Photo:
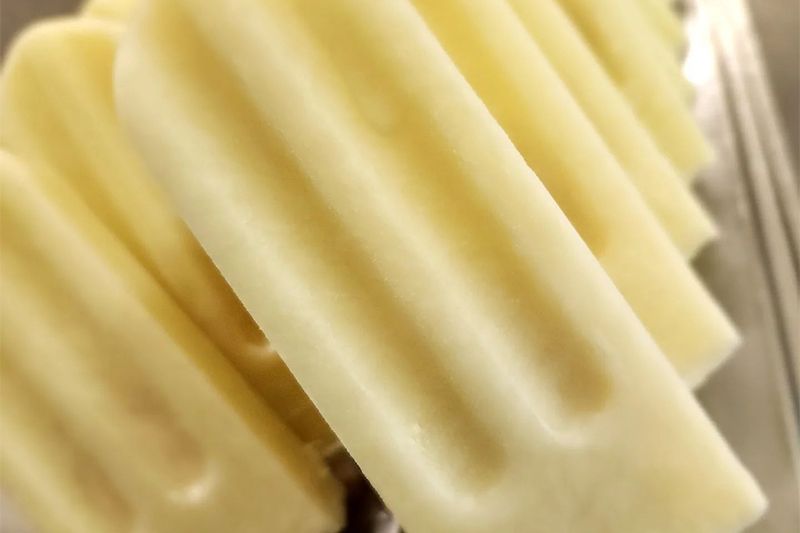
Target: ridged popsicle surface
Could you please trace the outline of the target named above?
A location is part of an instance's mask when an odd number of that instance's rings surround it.
[[[119,111],[154,173],[163,180],[193,230],[358,463],[408,532],[490,531],[715,533],[734,532],[760,514],[763,498],[564,215],[407,1],[161,1],[148,2],[117,57],[116,95]]]
[[[31,518],[54,531],[143,531],[244,532],[266,527],[280,533],[336,531],[342,522],[341,490],[326,468],[254,394],[219,351],[66,187],[52,176],[36,177],[14,158],[0,152],[0,177],[3,236],[1,317],[3,329],[1,356],[3,369],[2,410],[4,472]]]
[[[159,184],[151,177],[121,128],[114,107],[112,91],[112,68],[121,26],[97,20],[66,19],[41,23],[28,29],[14,45],[5,64],[0,85],[0,141],[35,167],[53,173],[64,181],[116,236],[237,367],[251,384],[303,440],[326,449],[336,439],[272,347],[181,219]]]
[[[717,235],[715,225],[683,179],[660,150],[649,130],[637,116],[633,108],[597,59],[591,48],[556,0],[508,0],[528,32],[550,62],[616,158],[628,174],[648,204],[684,255],[690,257]]]

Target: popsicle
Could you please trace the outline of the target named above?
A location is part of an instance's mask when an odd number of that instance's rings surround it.
[[[335,438],[312,404],[180,218],[159,185],[150,177],[121,128],[114,109],[112,94],[112,66],[121,27],[104,21],[84,19],[68,19],[42,23],[27,30],[11,50],[4,70],[0,91],[0,141],[35,167],[54,171],[114,233],[234,364],[258,392],[303,439],[325,450],[335,442]]]
[[[342,519],[340,489],[325,467],[256,396],[220,353],[72,192],[52,177],[35,177],[7,154],[0,154],[0,202],[3,232],[1,321],[2,325],[2,449],[4,469],[30,517],[51,531],[138,531],[247,532],[263,529],[286,533],[337,531]]]
[[[658,47],[653,45],[653,36],[638,19],[636,10],[629,8],[624,0],[559,0],[585,38],[592,44],[597,57],[629,100],[640,118],[649,128],[661,150],[668,156],[675,167],[689,180],[713,159],[713,151],[697,125],[680,91],[674,89],[674,82],[668,74],[657,67],[665,63],[658,55]]]
[[[712,533],[734,532],[754,519],[765,505],[757,487],[735,458],[562,212],[407,0],[362,1],[162,0],[145,2],[118,53],[114,88],[120,116],[157,177],[163,181],[189,224],[347,448],[407,531],[482,533],[498,531]]]
[[[642,0],[617,0],[627,12],[627,23],[638,26],[647,39],[647,46],[651,49],[653,56],[652,68],[663,70],[677,89],[690,104],[694,100],[695,92],[694,86],[687,77],[683,75],[681,56],[675,53],[674,49],[667,45],[664,40],[654,28],[641,4]]]
[[[129,17],[136,3],[136,0],[87,0],[81,9],[81,13],[87,16],[114,21],[126,21]]]
[[[680,56],[664,42],[663,38],[653,26],[641,4],[642,0],[613,0],[618,3],[616,19],[610,24],[634,27],[637,32],[637,38],[644,40],[637,45],[646,49],[646,54],[650,59],[650,70],[660,70],[665,75],[665,79],[681,94],[686,102],[691,102],[694,98],[694,85],[683,75],[680,63]],[[585,16],[595,17],[602,15],[602,11],[596,11]],[[614,53],[621,53],[618,42]],[[601,48],[601,54],[605,53]]]
[[[429,27],[583,238],[664,352],[688,382],[697,386],[727,357],[738,342],[737,334],[719,307],[672,244],[624,171],[560,78],[507,3],[490,0],[412,0]]]
[[[627,173],[674,242],[686,257],[691,257],[717,235],[716,227],[669,161],[661,152],[646,128],[637,117],[630,105],[603,68],[596,60],[591,49],[578,32],[556,0],[508,0],[527,30],[602,137],[608,147]]]
[[[3,474],[2,481],[5,489],[15,496],[17,505],[24,505],[41,532],[78,533],[101,531],[111,533],[129,531],[132,515],[129,504],[112,483],[95,458],[75,445],[65,434],[64,424],[52,414],[52,410],[16,373],[3,355],[3,386],[0,407],[0,426],[3,432],[3,445],[0,449],[0,464]],[[81,479],[74,473],[77,466],[81,472]]]
[[[675,11],[671,8],[671,2],[664,0],[636,0],[652,31],[660,38],[666,49],[676,56],[680,57],[683,53],[686,47],[686,35],[680,19]]]

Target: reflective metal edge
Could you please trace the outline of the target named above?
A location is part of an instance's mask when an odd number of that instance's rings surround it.
[[[763,519],[747,531],[754,533],[797,533],[800,529],[800,408],[798,400],[800,333],[800,297],[798,291],[800,216],[798,209],[798,184],[778,122],[748,8],[742,0],[696,0],[687,14],[690,47],[684,70],[697,87],[696,111],[699,121],[717,150],[717,162],[698,179],[697,190],[721,228],[722,238],[703,253],[695,263],[701,275],[743,332],[744,344],[735,356],[699,392],[699,398],[741,459],[755,475],[770,500],[770,507]]]

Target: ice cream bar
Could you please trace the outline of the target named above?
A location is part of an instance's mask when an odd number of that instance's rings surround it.
[[[5,66],[0,93],[0,140],[35,167],[54,171],[127,247],[137,259],[220,348],[266,400],[303,439],[326,449],[336,439],[295,380],[175,211],[159,184],[150,177],[118,123],[112,99],[112,69],[119,30],[116,25],[99,20],[69,19],[44,23],[28,30],[13,48]]]
[[[674,242],[686,257],[691,257],[717,235],[716,227],[669,161],[661,152],[647,129],[637,117],[631,106],[596,59],[591,49],[578,32],[556,0],[509,0],[511,5],[530,34],[602,137],[608,147],[627,173]]]
[[[676,90],[674,78],[658,66],[667,64],[654,41],[654,35],[647,29],[639,11],[627,4],[628,0],[559,0],[584,36],[592,45],[598,58],[629,100],[642,121],[648,126],[662,151],[669,157],[675,167],[688,179],[695,176],[697,172],[711,161],[714,153],[695,121],[680,90]]]
[[[671,7],[671,2],[667,0],[635,0],[638,5],[651,29],[659,38],[668,51],[676,56],[680,57],[685,49],[687,43],[683,26],[680,19],[675,11]]]
[[[119,112],[156,176],[163,180],[186,220],[374,486],[409,532],[583,531],[734,532],[755,518],[764,506],[759,492],[563,213],[448,56],[413,5],[406,0],[363,1],[161,0],[146,2],[117,56],[115,84]]]
[[[340,491],[325,467],[255,395],[225,358],[70,190],[49,176],[36,177],[8,155],[1,154],[0,173],[3,240],[1,316],[4,329],[1,352],[3,376],[1,411],[3,471],[29,516],[50,531],[139,531],[246,532],[264,529],[289,533],[337,531],[342,517]]]
[[[412,0],[427,24],[575,227],[668,357],[691,384],[698,384],[729,355],[738,342],[737,334],[724,314],[671,243],[633,184],[547,59],[508,4],[489,0]],[[684,189],[681,198],[688,200],[690,193],[680,181],[671,184],[674,190]]]
[[[81,9],[81,13],[87,16],[114,21],[126,21],[138,0],[87,0]]]
[[[42,532],[58,532],[81,533],[89,531],[101,531],[111,533],[129,531],[133,513],[128,503],[95,458],[76,446],[72,438],[65,435],[64,423],[31,387],[22,380],[9,363],[7,356],[3,355],[3,387],[0,408],[0,426],[4,435],[0,458],[3,474],[4,489],[10,492],[16,503],[25,507]]]
[[[666,44],[664,40],[655,29],[645,10],[641,4],[643,0],[617,0],[621,5],[621,9],[625,9],[628,24],[636,25],[641,31],[641,35],[647,39],[646,45],[651,51],[654,63],[651,68],[663,70],[677,90],[681,93],[685,100],[690,103],[694,100],[695,92],[694,86],[687,77],[683,75],[681,64],[681,56],[677,55],[674,49]]]

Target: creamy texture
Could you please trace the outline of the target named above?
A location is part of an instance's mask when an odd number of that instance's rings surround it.
[[[676,58],[662,47],[657,37],[647,26],[643,15],[630,3],[637,0],[558,0],[593,48],[600,61],[628,99],[640,118],[649,128],[661,150],[668,156],[677,170],[690,180],[713,158],[713,151],[694,120],[686,100],[690,91],[677,66]]]
[[[734,457],[571,224],[408,1],[312,0],[162,0],[146,2],[118,57],[115,86],[119,113],[153,171],[164,183],[192,229],[377,490],[409,532],[459,532],[522,531],[624,533],[731,533],[755,519],[765,504],[757,486]]]
[[[673,10],[671,0],[632,0],[641,11],[650,29],[660,40],[667,51],[679,58],[683,53],[687,45],[687,37],[681,20],[677,13]]]
[[[303,440],[314,443],[324,450],[336,439],[275,351],[180,218],[159,184],[151,178],[119,125],[112,98],[112,66],[121,27],[99,21],[74,19],[40,24],[28,30],[13,48],[6,63],[0,83],[0,142],[25,158],[35,168],[55,173],[126,247],[233,363],[267,402]]]
[[[716,236],[716,228],[697,199],[660,149],[645,125],[638,118],[633,108],[597,59],[593,51],[556,0],[508,0],[526,29],[544,54],[599,133],[672,239],[685,256],[690,257]],[[529,98],[533,98],[534,91],[530,91]],[[652,0],[662,4],[663,0]]]
[[[490,0],[411,0],[427,24],[569,219],[668,357],[688,382],[696,385],[729,356],[738,342],[737,334],[727,318],[671,243],[633,184],[547,59],[508,4]],[[344,31],[326,36],[323,45],[344,55],[346,38]],[[689,196],[689,192],[675,175],[673,185]]]
[[[340,490],[319,458],[313,457],[283,423],[261,403],[214,345],[209,341],[71,191],[51,175],[34,175],[10,156],[0,152],[0,208],[3,230],[1,317],[4,328],[0,353],[4,375],[0,419],[3,437],[2,460],[4,477],[29,516],[47,531],[248,532],[263,527],[285,533],[337,531],[342,519]]]

